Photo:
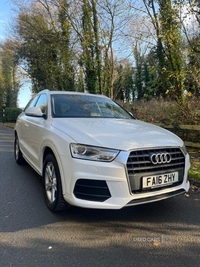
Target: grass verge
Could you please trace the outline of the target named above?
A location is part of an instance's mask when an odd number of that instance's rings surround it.
[[[191,163],[191,167],[189,171],[189,178],[199,181],[200,181],[200,153],[199,149],[189,148],[188,147],[188,151],[190,156]]]
[[[0,122],[0,125],[6,127],[14,129],[15,125],[15,123],[10,123],[8,122],[4,123]]]

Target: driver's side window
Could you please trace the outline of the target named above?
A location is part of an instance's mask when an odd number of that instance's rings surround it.
[[[34,107],[38,99],[38,96],[37,96],[33,98],[28,102],[28,103],[24,109],[24,111],[28,108]]]
[[[41,94],[35,106],[38,107],[40,107],[41,111],[45,114],[47,114],[47,98],[46,94]]]

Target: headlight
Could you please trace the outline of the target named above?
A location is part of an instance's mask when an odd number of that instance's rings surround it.
[[[119,150],[110,149],[98,147],[91,146],[85,145],[71,143],[70,146],[72,157],[80,159],[90,160],[94,161],[98,161],[111,162],[118,155],[119,151]]]

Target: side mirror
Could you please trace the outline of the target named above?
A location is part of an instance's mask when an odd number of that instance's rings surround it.
[[[44,117],[45,115],[46,114],[42,113],[41,109],[38,107],[29,107],[31,108],[27,108],[25,111],[25,115],[27,116],[38,117]]]

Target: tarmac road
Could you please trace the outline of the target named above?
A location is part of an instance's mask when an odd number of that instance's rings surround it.
[[[108,210],[96,210],[73,208],[69,211],[56,214],[50,212],[46,207],[43,197],[41,179],[28,165],[19,166],[15,163],[13,153],[13,143],[14,139],[13,130],[5,128],[0,126],[0,267],[108,267],[130,267],[134,266],[139,267],[153,266],[164,267],[181,267],[185,266],[200,267],[200,191],[189,191],[188,195],[184,195],[159,202],[112,211]]]

